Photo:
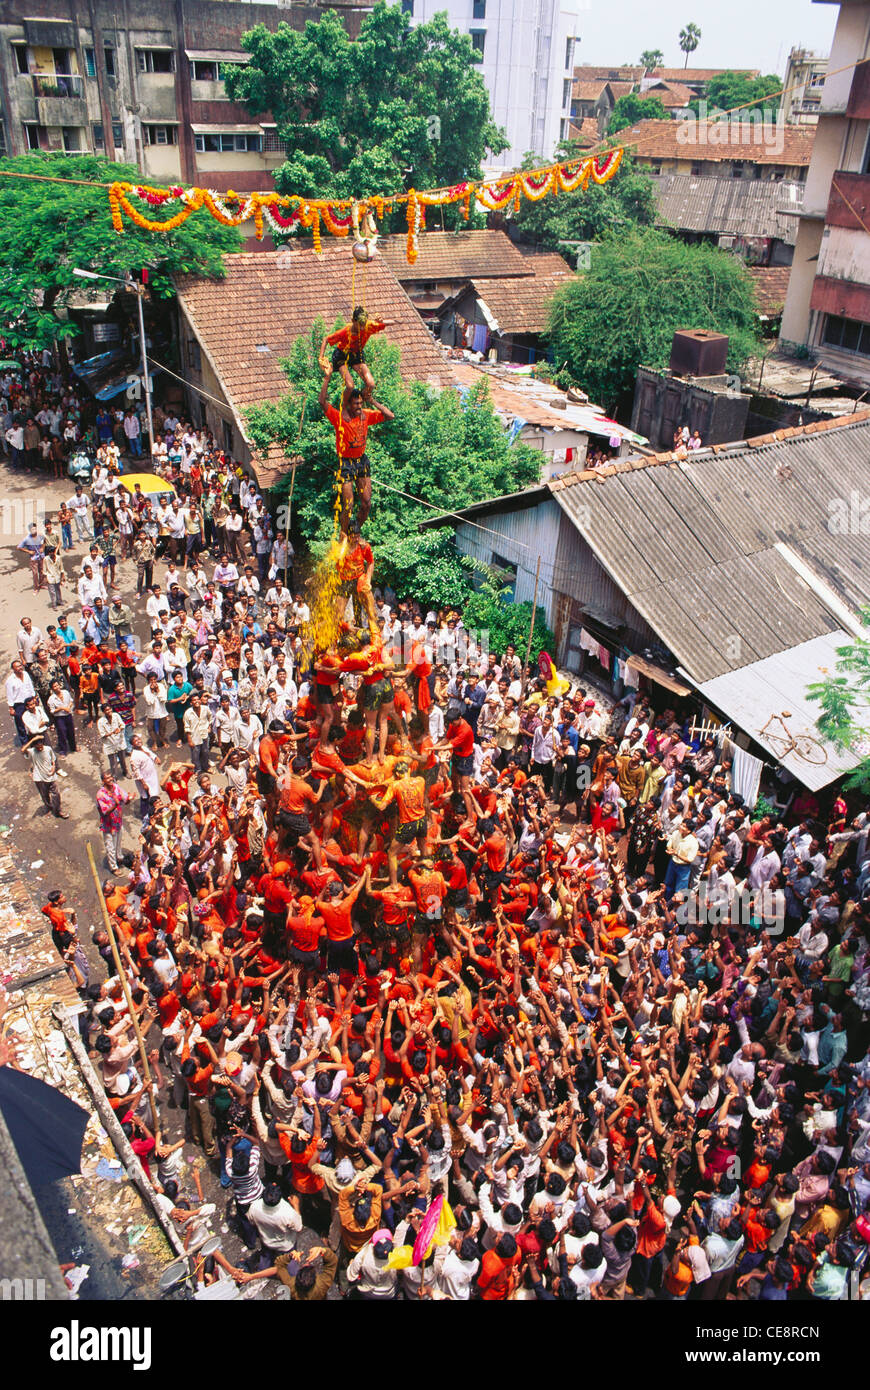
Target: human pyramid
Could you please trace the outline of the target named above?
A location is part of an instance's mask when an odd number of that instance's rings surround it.
[[[280,862],[299,848],[311,854],[318,874],[324,872],[324,845],[331,843],[345,867],[364,864],[373,853],[389,866],[389,888],[370,895],[382,902],[400,945],[411,939],[406,926],[415,904],[430,914],[440,909],[446,886],[433,866],[442,814],[432,814],[443,796],[460,790],[470,813],[470,753],[454,760],[454,778],[442,777],[442,760],[455,750],[451,740],[435,746],[428,730],[431,667],[422,641],[413,643],[406,662],[400,647],[391,649],[384,643],[372,592],[374,554],[360,531],[371,509],[371,472],[365,446],[369,427],[394,419],[393,413],[374,398],[375,382],[363,353],[369,337],[389,327],[389,321],[370,319],[362,307],[356,307],[350,323],[323,339],[319,359],[324,378],[318,400],[336,431],[336,526],[329,551],[310,581],[311,605],[309,652],[312,691],[309,733],[279,736],[277,740],[311,745],[310,760],[294,748],[274,813]],[[398,882],[400,859],[406,871],[415,859],[422,869],[414,889]],[[363,886],[371,891],[372,871],[368,866],[352,897],[344,899],[350,943],[350,907]],[[329,382],[338,372],[343,388],[338,409],[328,401]],[[358,679],[355,702],[346,710],[344,676]],[[306,811],[314,803],[321,803],[320,833],[314,830]],[[279,949],[283,920],[270,940]],[[321,782],[316,794],[303,773]],[[276,788],[262,786],[274,802]],[[356,386],[351,372],[356,372],[363,386]]]

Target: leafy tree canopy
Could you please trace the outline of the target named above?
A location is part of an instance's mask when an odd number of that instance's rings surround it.
[[[690,21],[679,33],[679,48],[685,53],[684,67],[687,67],[689,55],[698,48],[702,35],[702,31],[696,23]]]
[[[825,680],[809,685],[807,692],[808,698],[819,703],[821,711],[816,724],[819,733],[841,752],[859,750],[866,753],[861,764],[846,778],[845,787],[870,796],[870,758],[865,751],[870,743],[870,608],[862,610],[861,617],[868,634],[853,643],[837,649],[836,673],[826,675]]]
[[[642,66],[648,71],[654,70],[664,64],[664,55],[661,49],[653,49],[649,50],[645,50],[641,53],[639,61]]]
[[[627,93],[616,100],[608,125],[608,133],[613,134],[626,129],[645,119],[669,119],[669,114],[658,98],[642,96],[636,93]]]
[[[229,99],[245,103],[253,115],[271,110],[279,133],[292,152],[275,174],[278,191],[312,196],[366,196],[441,185],[479,177],[485,152],[501,153],[508,145],[503,132],[491,121],[488,96],[469,36],[451,29],[444,13],[414,27],[399,5],[389,7],[381,0],[363,22],[358,39],[351,42],[338,15],[331,10],[299,32],[282,23],[273,34],[260,24],[243,36],[243,45],[253,58],[249,65],[228,70],[225,79]]]
[[[729,71],[718,75],[709,81],[705,100],[707,115],[715,108],[724,111],[732,111],[738,106],[746,109],[737,114],[739,118],[748,118],[754,113],[778,111],[781,102],[782,82],[775,74],[752,79],[741,73]],[[696,115],[700,114],[701,98],[693,98],[689,105]]]
[[[528,643],[532,614],[532,601],[512,602],[511,591],[492,570],[484,573],[479,587],[470,595],[462,611],[463,621],[467,628],[476,632],[487,632],[490,652],[503,653],[507,645],[513,645],[522,660]],[[534,668],[536,655],[543,650],[555,655],[555,637],[546,625],[544,608],[537,605],[529,664]]]
[[[222,274],[222,254],[240,249],[241,235],[205,216],[195,216],[170,233],[151,233],[126,222],[121,235],[113,230],[106,187],[97,186],[117,180],[140,182],[137,168],[94,157],[34,153],[0,161],[0,169],[80,180],[94,187],[0,178],[0,317],[9,347],[44,347],[78,332],[76,324],[59,319],[56,312],[74,290],[80,293],[84,282],[71,274],[76,266],[119,277],[146,266],[151,267],[149,285],[156,296],[168,297],[174,292],[171,277],[178,273],[195,273],[217,277]]]
[[[447,511],[520,488],[539,479],[541,453],[519,443],[509,444],[506,432],[493,409],[485,380],[470,390],[464,400],[450,388],[437,394],[421,383],[402,380],[399,347],[381,339],[371,341],[366,353],[377,383],[377,397],[395,413],[396,421],[371,429],[367,446],[373,477],[373,509],[364,530],[376,553],[377,574],[400,592],[431,603],[459,605],[470,590],[469,572],[454,548],[451,529],[418,533],[417,522],[433,515],[432,507]],[[316,402],[322,378],[316,361],[326,326],[318,319],[308,337],[297,339],[285,366],[291,389],[279,402],[255,407],[248,414],[251,437],[260,448],[279,440],[291,454],[298,450],[306,461],[297,468],[292,507],[294,524],[315,554],[324,550],[332,533],[336,461],[335,433]],[[291,480],[288,474],[276,490],[287,494]],[[431,504],[429,508],[414,500],[421,497]],[[303,401],[305,413],[300,436]]]
[[[664,367],[668,363],[673,334],[677,329],[702,328],[729,334],[728,369],[737,371],[756,348],[755,301],[751,277],[741,262],[729,253],[701,245],[688,245],[650,228],[639,228],[618,239],[608,239],[595,249],[590,270],[581,278],[567,283],[557,291],[550,308],[549,335],[558,363],[567,362],[567,370],[593,398],[612,408],[631,395],[638,366]]]
[[[525,238],[549,249],[565,252],[568,245],[580,241],[597,241],[609,236],[620,236],[639,225],[652,225],[657,214],[653,178],[642,166],[635,165],[631,157],[625,154],[618,173],[605,185],[589,184],[586,192],[564,193],[534,203],[524,200],[516,222]],[[582,155],[584,150],[572,140],[557,147],[557,158],[566,160]],[[535,156],[527,155],[523,167],[534,167]]]

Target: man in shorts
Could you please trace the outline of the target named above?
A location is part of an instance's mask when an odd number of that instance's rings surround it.
[[[358,521],[361,526],[368,517],[371,506],[371,482],[370,463],[366,454],[367,430],[373,425],[393,420],[394,415],[388,408],[372,400],[372,409],[364,408],[363,393],[358,389],[344,389],[339,410],[329,403],[327,395],[329,377],[325,376],[318,398],[319,403],[335,429],[337,454],[339,460],[338,479],[341,492],[341,506],[340,527],[342,535],[346,535],[356,492]]]
[[[408,762],[400,759],[395,768],[395,777],[382,796],[372,798],[378,811],[384,811],[394,802],[398,810],[398,823],[394,837],[389,843],[388,856],[391,883],[394,887],[397,882],[397,855],[396,844],[407,846],[416,843],[418,855],[422,855],[428,826],[426,807],[426,786],[424,778],[411,776]]]
[[[339,625],[343,621],[349,597],[354,600],[354,617],[358,627],[364,607],[372,641],[376,641],[379,634],[378,621],[372,591],[374,558],[371,546],[362,539],[359,521],[351,520],[347,526],[347,544],[338,558],[337,566],[340,583],[336,593],[336,614]]]

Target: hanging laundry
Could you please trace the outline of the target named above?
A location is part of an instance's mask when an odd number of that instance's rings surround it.
[[[597,656],[599,648],[598,642],[585,629],[581,628],[580,639],[580,645],[582,649],[589,653]]]

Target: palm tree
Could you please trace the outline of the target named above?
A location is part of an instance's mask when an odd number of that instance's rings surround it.
[[[687,67],[689,55],[697,49],[702,36],[700,28],[694,23],[689,23],[685,28],[680,31],[679,38],[679,47],[686,55],[684,64],[684,68]]]
[[[663,65],[664,56],[661,50],[656,49],[643,51],[640,57],[640,63],[645,71],[652,71]]]

